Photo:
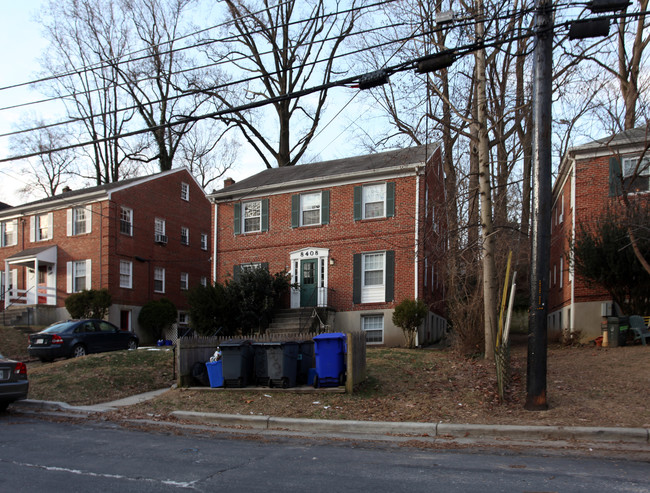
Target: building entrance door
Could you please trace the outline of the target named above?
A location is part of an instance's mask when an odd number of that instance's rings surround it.
[[[318,277],[317,269],[318,263],[317,259],[301,260],[300,292],[300,306],[302,307],[317,306],[317,281]]]

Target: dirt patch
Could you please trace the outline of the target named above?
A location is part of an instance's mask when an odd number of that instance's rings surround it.
[[[526,346],[514,346],[511,356],[511,381],[504,401],[500,400],[497,392],[494,365],[483,360],[467,360],[448,350],[368,349],[368,380],[353,394],[298,394],[290,392],[179,389],[170,391],[152,401],[116,411],[116,417],[166,418],[171,411],[180,410],[309,418],[360,420],[535,425],[645,427],[650,427],[650,409],[648,405],[648,392],[650,388],[650,346],[631,346],[612,348],[552,346],[548,353],[547,389],[549,410],[534,412],[523,410],[526,394]]]

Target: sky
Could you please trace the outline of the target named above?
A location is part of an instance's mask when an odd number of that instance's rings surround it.
[[[0,0],[0,44],[3,48],[0,52],[0,88],[31,80],[38,69],[37,59],[45,48],[46,44],[40,33],[40,25],[33,19],[43,1],[39,0]],[[15,191],[24,184],[16,165],[11,163],[0,163],[0,201],[17,206],[22,200]],[[26,88],[0,90],[0,108],[15,104],[32,100],[35,94]],[[14,125],[19,119],[22,112],[17,110],[5,110],[0,112],[0,133],[11,131]],[[0,138],[0,156],[4,157],[9,154],[6,146],[7,138]]]
[[[48,0],[0,0],[0,43],[4,48],[0,52],[0,88],[33,80],[38,77],[40,66],[38,60],[46,51],[47,43],[42,36],[42,28],[36,19],[39,9],[46,4]],[[345,130],[364,110],[348,108],[341,114],[336,116],[338,111],[347,103],[351,96],[350,89],[334,88],[328,97],[331,118],[336,117],[336,123],[326,125],[330,118],[324,118],[318,130],[323,132],[312,142],[309,151],[309,161],[335,159],[359,154],[359,150],[349,140]],[[22,165],[16,162],[0,163],[0,201],[14,206],[41,198],[42,196],[24,196],[16,191],[26,183],[21,173]],[[28,113],[38,116],[50,114],[51,120],[63,119],[63,113],[51,105],[35,105],[9,110],[0,110],[0,134],[14,130],[20,119]],[[265,169],[263,162],[249,146],[242,145],[237,165],[229,170],[227,176],[240,180]],[[0,108],[31,101],[43,97],[43,95],[26,87],[0,89]],[[8,147],[8,138],[0,136],[0,159],[13,154]],[[220,180],[208,189],[221,188],[224,181]],[[354,116],[346,117],[345,112]]]

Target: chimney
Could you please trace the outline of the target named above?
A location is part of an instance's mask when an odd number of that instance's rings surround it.
[[[229,177],[224,180],[224,188],[226,188],[234,184],[235,184],[235,180]]]

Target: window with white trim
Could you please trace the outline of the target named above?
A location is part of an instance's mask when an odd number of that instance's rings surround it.
[[[622,159],[623,189],[627,192],[644,192],[650,190],[650,158],[646,157],[640,162],[638,157],[627,157]]]
[[[154,241],[158,243],[167,244],[166,227],[166,223],[164,219],[160,218],[155,218],[154,233]]]
[[[208,248],[208,235],[204,233],[201,233],[200,242],[201,240],[201,249],[203,250],[207,250]]]
[[[189,184],[182,182],[181,185],[181,196],[182,200],[186,201],[190,201],[189,200],[190,189]]]
[[[200,283],[203,287],[207,287],[207,277],[205,276],[201,276],[200,281]]]
[[[375,218],[380,217],[385,217],[386,183],[378,184],[364,185],[362,189],[362,203],[363,219]]]
[[[300,216],[301,226],[317,225],[321,223],[321,198],[322,194],[319,192],[314,193],[300,194]]]
[[[564,261],[563,256],[560,257],[559,270],[559,289],[562,289],[563,285],[563,277],[564,265]]]
[[[254,201],[252,202],[246,202],[242,204],[243,226],[243,233],[256,232],[261,232],[261,223],[262,201]]]
[[[385,301],[385,252],[369,253],[362,255],[362,298],[361,302],[381,302]]]
[[[189,228],[185,227],[181,227],[181,244],[185,245],[189,245]]]
[[[130,236],[133,236],[133,210],[129,208],[125,207],[121,207],[120,214],[120,233]]]
[[[86,289],[90,288],[87,278],[89,274],[87,267],[87,263],[86,259],[81,261],[75,261],[71,262],[72,266],[72,292],[79,292]]]
[[[180,289],[183,290],[188,290],[189,286],[189,274],[185,272],[182,272],[180,276]]]
[[[366,343],[371,344],[382,344],[384,341],[384,317],[381,313],[377,315],[362,315],[361,320],[362,329],[365,333],[366,337]]]
[[[154,283],[153,288],[154,292],[161,293],[165,293],[165,269],[160,267],[154,267]]]
[[[0,247],[13,246],[17,244],[17,229],[18,221],[17,219],[11,220],[0,223]]]
[[[190,325],[189,324],[189,315],[188,313],[183,311],[179,311],[178,314],[178,324],[184,326]]]
[[[69,235],[82,235],[90,232],[91,228],[90,229],[91,212],[90,207],[77,207],[70,210],[70,224]]]
[[[33,231],[33,241],[40,241],[52,239],[52,231],[53,213],[47,213],[45,214],[37,215],[33,217],[34,230]]]
[[[160,235],[165,235],[166,231],[166,223],[164,219],[159,218],[155,218],[155,234]]]
[[[132,289],[132,262],[130,261],[120,260],[120,287],[125,288]]]

